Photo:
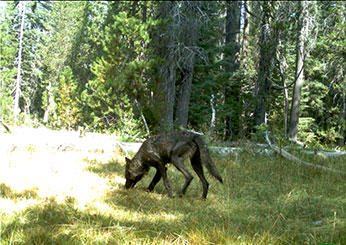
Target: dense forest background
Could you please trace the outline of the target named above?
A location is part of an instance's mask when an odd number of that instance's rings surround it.
[[[213,139],[227,141],[253,137],[262,130],[271,130],[276,136],[318,145],[329,144],[345,146],[346,128],[346,16],[345,1],[179,1],[78,1],[17,1],[4,3],[1,11],[0,118],[5,125],[28,124],[34,126],[44,125],[54,129],[75,129],[82,127],[89,131],[113,133],[134,137],[139,137],[174,128],[187,128],[206,133]]]

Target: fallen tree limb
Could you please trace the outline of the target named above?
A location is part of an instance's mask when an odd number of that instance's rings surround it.
[[[7,125],[1,120],[0,119],[0,124],[5,128],[8,133],[11,133],[11,131]]]
[[[277,146],[272,144],[270,140],[268,134],[269,136],[268,130],[265,135],[266,141],[267,141],[269,146],[276,152],[280,154],[282,156],[290,160],[302,165],[312,167],[312,168],[321,170],[329,172],[335,174],[346,176],[346,172],[336,170],[319,165],[303,161],[294,156],[283,149],[282,149]]]
[[[346,156],[346,152],[342,151],[338,152],[319,151],[315,152],[317,151],[303,151],[303,153],[312,155],[313,154],[326,158],[331,157],[335,157]]]

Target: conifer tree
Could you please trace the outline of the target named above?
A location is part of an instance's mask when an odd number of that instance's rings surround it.
[[[57,127],[67,129],[76,129],[80,124],[81,116],[80,118],[79,102],[78,85],[73,77],[71,68],[66,67],[60,76],[58,85],[57,90],[57,95],[55,96],[56,104]]]
[[[89,119],[94,128],[101,130],[113,130],[126,131],[130,134],[132,130],[139,126],[135,117],[133,109],[135,106],[134,100],[140,96],[146,88],[143,84],[145,80],[143,77],[146,69],[151,65],[152,61],[145,58],[147,51],[147,46],[149,38],[148,28],[151,23],[149,22],[144,23],[138,18],[129,16],[128,12],[122,11],[116,15],[113,22],[106,26],[102,39],[103,55],[94,62],[92,68],[95,78],[86,85],[87,89],[83,93],[83,98],[90,108],[91,113]]]
[[[3,10],[1,18],[0,31],[0,50],[1,48],[0,62],[0,118],[7,122],[13,121],[13,99],[12,92],[14,88],[16,72],[16,67],[14,61],[17,54],[17,34],[13,27],[13,20],[15,16],[15,9],[14,11],[8,3]]]

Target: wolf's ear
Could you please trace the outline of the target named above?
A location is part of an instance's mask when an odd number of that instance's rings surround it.
[[[127,164],[131,162],[131,160],[126,157],[125,156],[126,164]]]

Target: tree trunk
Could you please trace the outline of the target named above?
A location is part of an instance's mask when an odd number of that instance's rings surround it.
[[[339,146],[342,147],[345,145],[346,139],[346,89],[346,84],[344,81],[343,85],[344,89],[342,97],[343,102],[342,109],[342,124],[340,128],[340,133]],[[340,72],[343,74],[343,71]]]
[[[246,64],[246,60],[248,56],[248,38],[250,29],[249,18],[249,14],[243,9],[247,8],[250,12],[251,11],[250,4],[249,5],[247,1],[242,1],[243,6],[242,7],[243,11],[243,15],[242,17],[244,21],[243,25],[242,42],[242,52],[244,61]]]
[[[177,125],[187,128],[188,117],[189,107],[190,98],[192,86],[193,73],[195,61],[195,54],[191,53],[184,70],[183,71],[183,78],[182,83],[178,97],[177,101],[176,116]]]
[[[158,56],[166,61],[161,65],[159,73],[162,80],[158,86],[159,91],[156,94],[155,103],[159,111],[160,115],[160,126],[162,131],[169,129],[173,127],[173,120],[175,100],[176,88],[176,71],[177,67],[175,54],[176,52],[175,37],[176,39],[176,28],[174,28],[174,20],[172,22],[168,23],[166,27],[158,30],[157,37],[157,46]],[[159,17],[165,19],[173,19],[174,17],[174,13],[177,12],[178,4],[175,2],[161,2],[159,6]]]
[[[343,119],[341,123],[342,123],[340,129],[340,135],[339,146],[342,147],[345,145],[346,141],[346,81],[343,79],[343,80],[342,87],[343,85],[342,101],[343,101],[342,106],[343,110],[342,111],[342,119]],[[340,73],[342,77],[342,79],[346,77],[345,71],[345,67],[341,66]],[[342,5],[342,13],[345,13],[345,5]],[[345,22],[345,18],[342,18],[342,22],[341,20],[342,26],[344,26]]]
[[[160,123],[162,131],[173,126],[173,118],[175,99],[175,93],[176,87],[175,89],[176,77],[176,65],[173,63],[170,64],[168,63],[161,68],[160,73],[164,80],[162,84],[161,85],[161,89],[163,93],[161,104],[163,106],[162,111]]]
[[[226,26],[225,30],[226,34],[225,39],[225,51],[224,58],[226,62],[225,70],[229,77],[229,83],[225,87],[225,102],[230,108],[229,113],[226,117],[226,136],[230,141],[239,131],[239,119],[241,114],[240,105],[240,96],[241,88],[239,83],[235,81],[234,76],[235,72],[239,69],[239,61],[240,43],[239,41],[240,27],[241,1],[226,1]]]
[[[258,77],[255,94],[257,98],[257,102],[254,114],[255,125],[259,126],[260,125],[266,122],[266,98],[269,92],[270,87],[270,83],[268,79],[270,72],[273,55],[273,46],[271,40],[269,22],[270,15],[269,17],[268,9],[263,10],[260,31],[259,43],[260,47],[260,57],[259,66]],[[266,2],[262,4],[267,4]]]
[[[18,59],[17,70],[17,75],[15,87],[14,109],[14,119],[16,123],[20,112],[19,103],[21,91],[21,72],[22,52],[22,43],[24,31],[25,12],[26,2],[24,1],[20,1],[18,5],[19,7],[19,12],[21,17],[21,21],[19,35],[19,47],[17,61]]]
[[[160,30],[158,39],[159,41],[159,56],[166,59],[160,70],[160,74],[163,79],[161,87],[163,103],[160,101],[163,105],[160,123],[163,130],[172,128],[174,120],[174,111],[176,91],[177,68],[179,67],[182,74],[182,78],[180,88],[180,92],[178,95],[176,109],[176,120],[177,124],[186,128],[187,126],[189,107],[196,51],[196,45],[199,35],[201,25],[200,14],[200,2],[186,1],[180,3],[172,1],[173,2],[162,2],[159,7],[160,17],[173,20],[167,24],[166,29]]]
[[[298,132],[299,116],[301,96],[301,91],[303,84],[303,79],[304,81],[303,75],[304,71],[303,68],[305,60],[305,41],[307,33],[307,28],[306,22],[308,13],[306,3],[305,1],[299,1],[298,4],[299,11],[298,30],[297,40],[296,47],[296,69],[295,73],[296,81],[294,87],[291,106],[290,119],[288,131],[288,137],[296,142]]]
[[[212,134],[215,128],[216,122],[216,117],[215,102],[214,103],[215,96],[216,95],[212,94],[210,100],[210,104],[212,113],[211,116],[211,120],[209,130],[209,136],[212,136]]]
[[[284,88],[284,103],[285,107],[284,116],[284,132],[285,138],[287,137],[288,127],[288,123],[289,107],[289,101],[288,88],[286,87],[287,85],[285,81],[284,82],[283,84]]]
[[[46,88],[46,103],[44,116],[43,121],[44,124],[47,124],[49,120],[49,117],[51,113],[54,109],[55,104],[54,103],[54,99],[52,89],[53,91],[51,80],[49,80],[49,82]]]
[[[200,35],[201,22],[199,19],[200,14],[199,11],[201,6],[201,2],[184,2],[181,7],[181,13],[185,18],[177,23],[180,23],[179,29],[180,27],[181,32],[179,36],[179,41],[184,45],[181,59],[182,63],[181,67],[182,80],[177,100],[176,117],[176,121],[178,125],[182,127],[187,128],[189,108],[190,99],[192,87],[193,74],[194,70],[196,51],[197,41]]]
[[[286,82],[287,78],[286,79],[287,63],[286,56],[284,53],[283,55],[281,54],[279,49],[278,48],[276,55],[277,53],[276,58],[277,66],[279,70],[283,86],[284,106],[284,135],[286,139],[287,137],[288,128],[289,108],[289,94],[287,84]],[[279,41],[277,46],[281,46],[281,41]]]

